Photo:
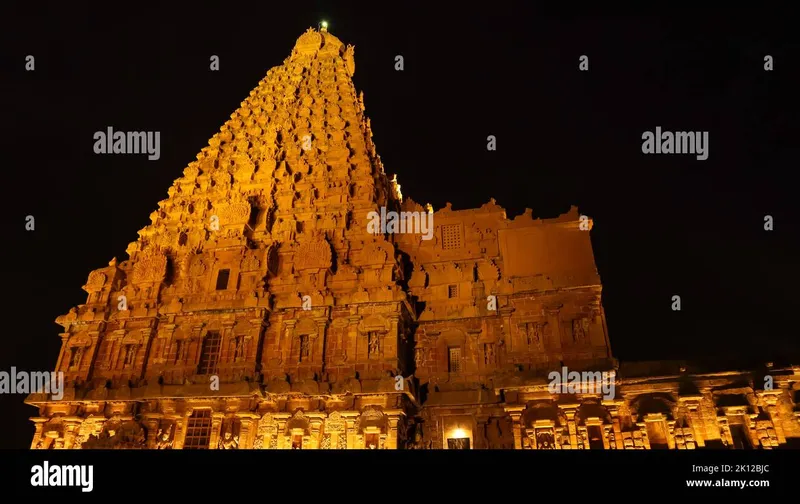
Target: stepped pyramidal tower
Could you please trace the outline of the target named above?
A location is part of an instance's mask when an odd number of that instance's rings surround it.
[[[800,435],[793,407],[800,370],[776,371],[773,390],[728,387],[742,376],[698,374],[688,384],[686,370],[624,374],[611,354],[589,234],[593,222],[573,208],[555,219],[533,219],[530,210],[512,220],[493,200],[474,210],[433,209],[403,198],[396,177],[389,178],[376,151],[362,96],[353,86],[354,51],[325,30],[310,29],[299,38],[289,58],[269,72],[177,180],[127,251],[129,259],[90,272],[86,283],[87,301],[56,320],[64,329],[56,371],[63,372],[66,384],[61,400],[44,393],[29,395],[26,403],[39,408],[31,448],[285,449],[504,448],[685,448],[738,445],[779,446]],[[433,218],[432,234],[377,232],[369,227],[374,216],[393,212],[419,222]],[[581,374],[582,389],[552,390],[550,373],[566,367]],[[728,406],[717,406],[723,394]]]

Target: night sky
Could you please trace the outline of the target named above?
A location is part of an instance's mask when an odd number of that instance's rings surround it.
[[[669,18],[638,16],[562,17],[519,3],[461,3],[449,8],[410,3],[300,2],[291,10],[276,9],[277,2],[256,2],[251,6],[224,3],[177,12],[131,5],[117,11],[71,4],[4,14],[0,43],[3,215],[8,225],[2,242],[3,332],[0,341],[0,370],[50,371],[55,365],[61,343],[55,318],[87,299],[81,288],[91,270],[128,257],[124,251],[177,177],[270,69],[282,63],[303,31],[325,19],[332,34],[355,47],[355,88],[363,90],[377,148],[389,174],[397,173],[404,196],[440,208],[450,201],[455,209],[475,208],[494,197],[511,218],[531,207],[534,217],[553,218],[575,206],[595,220],[592,242],[603,289],[613,355],[623,361],[669,359],[798,361],[798,286],[800,282],[796,180],[798,164],[797,91],[800,87],[800,49],[794,17],[783,13],[676,12]],[[110,126],[123,131],[161,131],[161,158],[155,162],[140,155],[95,155],[93,134]],[[672,131],[709,131],[709,156],[705,162],[688,155],[642,155],[642,133],[659,127]],[[22,405],[23,395],[0,395],[0,447],[29,448],[36,408]],[[220,72],[209,71],[210,55],[220,56]],[[681,295],[681,312],[671,311],[672,295]],[[589,57],[589,72],[578,71],[580,55]],[[25,56],[35,56],[35,71],[25,72]],[[774,57],[774,71],[764,71],[764,55]],[[497,137],[497,151],[487,151],[487,135]],[[35,231],[25,230],[25,216],[35,216]],[[774,231],[764,231],[765,215],[774,217]],[[404,71],[395,71],[395,56],[404,57]]]

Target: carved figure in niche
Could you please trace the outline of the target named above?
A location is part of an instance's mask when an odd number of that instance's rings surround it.
[[[308,335],[300,335],[300,361],[304,361],[308,359],[310,355],[310,348],[309,339]]]
[[[379,347],[379,340],[377,332],[368,332],[368,339],[369,357],[375,357],[378,355]]]
[[[138,423],[133,421],[120,424],[116,421],[112,421],[99,435],[91,435],[83,448],[90,449],[140,449],[145,448],[145,431]]]
[[[536,433],[536,441],[538,449],[555,449],[555,440],[553,434],[549,432],[543,432],[541,431]]]
[[[720,439],[723,444],[725,447],[729,447],[728,435],[728,431],[727,427],[723,426],[721,427],[720,428]]]
[[[418,349],[415,349],[415,366],[420,367],[424,366],[425,362],[424,349],[420,348],[416,348]]]
[[[409,449],[423,449],[423,432],[421,424],[414,424],[413,428],[414,432],[413,435],[413,439],[411,443],[409,443]]]
[[[70,350],[70,357],[69,368],[70,370],[77,369],[80,367],[81,362],[84,350],[83,347],[72,347]]]
[[[157,435],[156,444],[156,449],[172,449],[173,447],[172,430],[172,426],[168,427],[166,433],[160,428]]]
[[[244,356],[244,336],[239,337],[235,338],[235,343],[234,360],[241,360]]]
[[[494,363],[495,358],[494,347],[494,343],[489,343],[484,345],[485,360],[485,364],[489,365]]]
[[[182,340],[176,340],[175,343],[176,352],[175,363],[177,363],[183,360],[185,347],[186,346],[184,341]]]
[[[139,446],[144,446],[144,445],[146,441],[145,430],[140,428],[132,437],[132,443]]]
[[[131,345],[126,345],[124,363],[124,367],[128,367],[133,366],[135,360],[136,352],[136,345],[130,344]]]
[[[93,420],[93,415],[90,414],[81,424],[78,430],[76,439],[73,444],[73,449],[82,449],[83,444],[87,442],[94,431],[95,427]]]
[[[233,435],[230,428],[224,433],[223,437],[219,440],[218,447],[221,449],[238,449],[239,443],[239,439],[238,435]]]
[[[589,322],[587,318],[580,318],[573,320],[573,339],[575,343],[581,342],[586,340],[588,332],[588,322]]]
[[[542,347],[544,325],[538,322],[531,325],[529,336],[529,344],[531,343],[538,347]]]

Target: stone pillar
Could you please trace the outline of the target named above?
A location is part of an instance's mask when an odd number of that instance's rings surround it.
[[[765,405],[764,409],[768,414],[774,428],[779,445],[782,445],[786,443],[786,438],[778,405],[779,395],[782,392],[774,393],[765,393],[762,395]]]
[[[62,363],[65,357],[68,359],[68,350],[67,343],[70,336],[70,332],[65,332],[58,335],[61,337],[62,342],[62,346],[59,355],[56,366],[55,371],[61,370]],[[68,360],[66,364],[68,365]]]
[[[151,328],[141,329],[142,339],[142,353],[141,351],[142,364],[138,374],[139,378],[145,378],[149,355],[152,349],[151,346],[154,343],[155,329]],[[135,371],[137,363],[134,362],[133,368]]]
[[[486,433],[490,419],[488,415],[477,415],[475,418],[477,432],[472,433],[475,444],[474,449],[490,449],[489,441],[486,436]]]
[[[610,446],[611,449],[624,449],[624,445],[622,437],[620,414],[620,406],[625,405],[623,400],[616,399],[614,400],[603,400],[602,403],[608,410],[612,420],[611,425],[611,432],[614,438],[613,446]]]
[[[309,421],[310,441],[309,446],[306,446],[304,441],[303,449],[319,449],[321,444],[321,436],[322,420],[317,418],[310,418]]]
[[[277,430],[276,434],[277,440],[277,449],[291,449],[291,445],[290,441],[287,447],[287,436],[285,435],[286,427],[289,417],[287,413],[285,416],[279,417],[275,416],[275,420],[277,424]]]
[[[197,324],[191,327],[191,334],[189,344],[195,343],[194,356],[189,354],[190,347],[187,351],[187,358],[188,362],[184,362],[183,364],[188,367],[196,366],[199,362],[200,356],[202,349],[202,340],[203,342],[202,334],[203,324]],[[189,374],[193,374],[197,371],[190,371]]]
[[[356,417],[350,417],[352,418],[347,418],[345,422],[346,428],[347,449],[354,449],[361,448],[357,444],[357,434],[355,430]]]
[[[82,369],[85,363],[89,362],[86,367],[87,371],[85,375],[88,379],[92,379],[92,371],[96,362],[96,358],[99,353],[99,348],[101,340],[101,335],[99,331],[90,331],[88,334],[91,341],[90,348],[86,349],[88,354],[84,356],[82,360],[78,365],[80,374],[84,376]]]
[[[63,439],[64,437],[64,449],[72,449],[76,438],[77,432],[83,420],[81,417],[62,417],[64,428]]]
[[[166,364],[169,357],[169,352],[176,327],[176,324],[164,324],[161,331],[159,331],[157,338],[157,345],[153,352],[155,352],[152,360],[153,364],[161,365]]]
[[[278,350],[280,353],[281,362],[285,365],[290,363],[291,352],[293,347],[291,343],[295,325],[297,321],[293,319],[284,320],[285,328],[284,335],[279,342]],[[296,365],[296,362],[292,363]]]
[[[384,449],[397,449],[397,444],[398,426],[402,418],[401,419],[402,412],[387,411],[388,429]]]
[[[381,349],[383,353],[382,355],[384,360],[393,362],[396,368],[400,352],[398,347],[399,337],[399,315],[395,314],[390,314],[386,316],[390,322],[390,328],[389,332],[382,343],[383,345]]]
[[[319,364],[323,373],[325,372],[327,347],[327,333],[328,319],[325,317],[320,317],[313,319],[317,328],[317,332],[319,339]]]
[[[514,344],[512,321],[512,315],[515,310],[513,307],[507,306],[506,307],[498,308],[497,312],[500,316],[502,321],[502,332],[506,347],[506,352],[513,352],[518,351]],[[482,355],[482,352],[478,353]]]
[[[512,409],[507,408],[506,410],[511,418],[512,420],[512,425],[514,440],[514,449],[518,450],[522,450],[522,431],[521,418],[524,407],[519,406]]]
[[[346,354],[351,362],[358,360],[358,325],[361,320],[361,317],[357,315],[353,315],[348,318],[349,325],[347,329],[347,334],[348,340],[345,349]]]
[[[121,356],[123,351],[122,342],[127,332],[124,328],[119,330],[113,331],[113,341],[114,347],[113,352],[110,357],[109,366],[109,370],[116,371],[120,356]]]
[[[247,362],[251,362],[255,360],[258,346],[261,339],[269,326],[269,322],[264,320],[263,318],[250,319],[251,329],[252,330],[247,333],[245,341],[245,359]],[[252,344],[254,340],[256,344]]]
[[[155,450],[160,421],[163,415],[159,413],[144,414],[144,420],[147,430],[146,448]]]
[[[219,363],[234,363],[234,354],[231,352],[234,333],[235,320],[226,320],[221,323],[222,328],[220,336],[221,336],[221,349]]]
[[[693,396],[691,397],[680,398],[681,402],[684,402],[687,417],[689,418],[690,426],[693,438],[698,448],[702,448],[705,447],[705,442],[707,438],[704,420],[701,414],[701,406],[702,396]]]
[[[239,449],[251,449],[253,446],[257,432],[256,429],[257,421],[259,417],[257,414],[248,412],[240,412],[236,414],[239,421],[240,428],[239,433]],[[268,443],[270,440],[264,440]]]
[[[30,449],[36,449],[38,443],[42,438],[42,436],[44,425],[48,420],[48,418],[33,418],[29,419],[34,423],[35,428],[35,432],[31,444]]]
[[[674,435],[676,422],[675,420],[669,420],[664,419],[666,426],[667,441],[669,449],[676,449],[675,443],[675,439]]]
[[[567,423],[571,448],[573,449],[577,449],[579,444],[578,441],[578,434],[576,424],[576,417],[578,405],[574,404],[571,404],[558,407],[562,408],[567,419]]]
[[[220,437],[221,432],[221,427],[225,417],[225,414],[220,412],[213,412],[212,415],[211,427],[210,442],[210,449],[217,449]]]
[[[192,412],[191,408],[188,408],[182,417],[177,417],[175,420],[174,449],[183,449],[184,444],[187,431],[189,418]]]

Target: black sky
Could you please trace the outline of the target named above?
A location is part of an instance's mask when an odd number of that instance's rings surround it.
[[[169,11],[166,7],[125,7],[118,10],[74,4],[4,13],[0,57],[2,77],[3,216],[8,223],[3,239],[3,332],[0,342],[0,370],[50,370],[55,364],[61,342],[53,319],[86,300],[82,286],[89,272],[124,254],[175,179],[271,67],[281,64],[302,32],[326,18],[331,33],[355,47],[357,89],[363,91],[378,150],[388,172],[397,174],[404,195],[439,208],[451,201],[454,209],[477,207],[494,197],[511,218],[530,207],[536,217],[554,217],[574,206],[595,220],[592,241],[603,288],[612,350],[620,360],[679,359],[789,359],[798,346],[798,223],[796,185],[800,46],[792,16],[782,13],[695,11],[662,18],[640,15],[580,17],[555,16],[526,2],[457,4],[302,2],[282,10],[271,1],[248,4],[227,3]],[[671,131],[709,131],[710,155],[705,162],[690,156],[643,156],[641,134],[658,126]],[[161,158],[94,155],[92,133],[107,129],[161,131]],[[35,411],[16,396],[0,396],[0,447],[29,447]],[[220,72],[209,71],[209,56],[220,56]],[[35,72],[25,72],[25,55],[35,55]],[[579,56],[589,56],[589,72],[578,72]],[[496,135],[497,151],[486,151],[486,136]],[[682,311],[671,311],[671,296],[681,295]],[[775,231],[764,231],[764,215],[774,216]],[[763,71],[766,54],[774,57],[774,72]],[[35,231],[25,231],[25,216],[35,216]],[[405,70],[395,71],[395,56],[403,55]]]

